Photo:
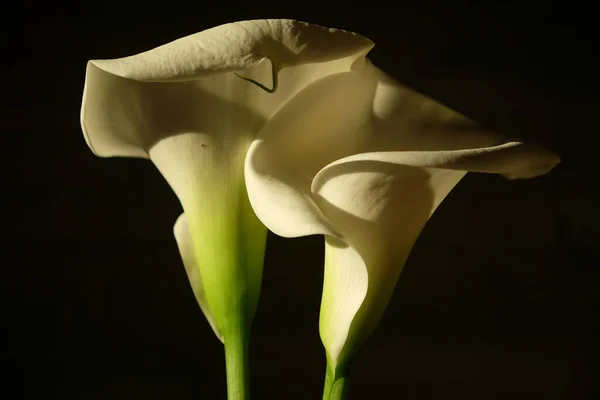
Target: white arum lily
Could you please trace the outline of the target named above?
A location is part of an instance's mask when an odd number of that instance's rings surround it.
[[[266,231],[250,207],[244,179],[244,160],[259,131],[266,129],[282,107],[307,87],[328,77],[350,71],[355,63],[361,61],[373,45],[369,40],[350,32],[325,28],[291,20],[260,20],[227,24],[186,37],[138,55],[112,60],[97,60],[88,62],[81,114],[81,123],[87,143],[96,155],[104,157],[118,156],[148,158],[155,164],[180,200],[184,211],[174,228],[181,254],[196,298],[216,334],[225,344],[229,399],[247,399],[246,371],[247,337],[259,296]],[[321,216],[310,217],[306,212],[303,221],[316,223]],[[289,123],[296,125],[298,116],[288,114]],[[268,207],[269,195],[265,194],[263,207]],[[278,117],[278,128],[286,124]]]
[[[546,173],[559,162],[558,157],[550,151],[486,132],[469,119],[442,105],[393,81],[364,58],[353,65],[352,71],[328,77],[313,84],[287,103],[260,133],[246,157],[246,180],[250,201],[259,219],[275,233],[287,237],[325,233],[325,274],[320,320],[320,333],[326,352],[328,365],[324,399],[338,399],[342,396],[347,368],[356,349],[377,325],[388,303],[407,257],[422,228],[443,199],[468,171],[501,174],[509,178],[529,178]]]

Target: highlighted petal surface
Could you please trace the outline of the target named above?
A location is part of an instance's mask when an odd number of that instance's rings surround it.
[[[359,72],[353,71],[329,76],[308,86],[284,106],[260,132],[247,154],[245,166],[245,175],[250,201],[257,215],[268,228],[278,235],[290,237],[322,233],[337,236],[336,229],[329,224],[315,204],[310,190],[311,180],[323,165],[355,152],[369,135],[369,122],[374,85],[368,77]]]
[[[147,157],[149,148],[164,137],[187,132],[201,132],[225,140],[246,135],[254,136],[262,125],[289,99],[308,84],[328,75],[349,70],[352,64],[367,53],[373,44],[367,39],[350,32],[325,28],[291,20],[259,20],[227,24],[180,39],[141,54],[114,60],[96,60],[88,62],[81,115],[81,121],[86,141],[96,155],[107,156]],[[236,75],[234,70],[244,77],[271,87],[274,72],[278,77],[278,90],[273,95]]]
[[[365,54],[374,46],[369,39],[348,31],[323,27],[293,20],[280,19],[278,20],[252,20],[225,24],[177,40],[144,53],[115,60],[98,60],[93,62],[98,67],[112,74],[135,80],[148,81],[165,81],[188,80],[219,72],[228,72],[252,68],[265,58],[271,59],[278,69],[308,63],[319,63],[338,60],[352,55]]]

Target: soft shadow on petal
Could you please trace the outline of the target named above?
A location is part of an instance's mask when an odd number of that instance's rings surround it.
[[[356,59],[346,58],[328,62],[301,65],[284,69],[280,74],[278,91],[271,94],[229,72],[215,74],[181,82],[146,82],[123,78],[98,67],[95,62],[88,62],[81,113],[81,124],[87,144],[96,155],[105,157],[118,156],[147,158],[149,149],[157,142],[172,135],[191,132],[199,132],[207,135],[213,144],[218,143],[222,145],[232,142],[239,138],[254,138],[264,123],[296,94],[309,84],[329,75],[350,70]],[[270,81],[272,65],[267,61],[243,72],[244,77],[263,82]]]
[[[368,336],[378,323],[392,294],[405,262],[417,238],[432,213],[465,173],[460,171],[419,168],[376,161],[354,161],[330,166],[320,174],[319,181],[312,185],[317,198],[317,203],[323,213],[359,256],[343,260],[347,264],[333,267],[333,259],[328,258],[327,252],[333,251],[335,255],[339,251],[330,246],[326,246],[326,259],[331,263],[325,268],[335,268],[344,279],[356,279],[357,274],[343,275],[344,270],[349,274],[364,263],[368,284],[366,295],[362,289],[357,291],[339,290],[333,279],[324,283],[323,313],[328,307],[341,308],[335,313],[346,316],[342,326],[325,328],[326,332],[336,329],[340,336],[329,340],[333,347],[324,341],[332,359],[343,363]],[[359,281],[345,286],[359,287],[364,279]],[[328,320],[321,320],[322,325],[328,325]],[[338,344],[341,339],[343,348]]]
[[[263,128],[247,154],[245,166],[246,183],[251,203],[257,215],[268,228],[278,235],[289,237],[323,233],[336,236],[335,231],[322,216],[311,197],[310,186],[312,178],[324,165],[339,158],[355,153],[369,134],[368,123],[370,116],[374,82],[360,72],[346,72],[324,78],[307,87],[285,105]]]
[[[373,136],[371,142],[365,152],[400,150],[405,151],[424,151],[465,149],[485,147],[501,144],[506,140],[503,136],[486,131],[477,123],[444,105],[420,93],[397,82],[375,66],[369,63],[368,70],[378,82],[373,102]]]
[[[329,304],[324,303],[323,307],[337,307],[341,304],[347,304],[346,309],[336,312],[353,318],[346,318],[346,325],[336,328],[336,332],[349,332],[340,354],[329,354],[332,359],[343,362],[364,340],[376,326],[388,303],[403,266],[416,240],[431,215],[451,190],[468,171],[500,173],[512,178],[528,178],[548,172],[559,160],[551,151],[518,143],[508,143],[503,145],[478,149],[447,151],[420,151],[363,153],[337,160],[321,170],[314,178],[311,189],[316,196],[316,203],[323,214],[361,258],[367,270],[368,288],[366,297],[360,289],[355,294],[337,289],[333,282],[323,290],[328,293]],[[357,299],[363,298],[360,308],[356,308]],[[334,348],[339,351],[340,347],[336,337]]]
[[[250,96],[248,84],[233,76],[219,75],[208,79],[185,82],[165,83],[145,83],[122,78],[103,71],[90,63],[87,70],[81,117],[82,127],[87,143],[96,155],[108,157],[113,156],[121,156],[148,157],[148,152],[153,145],[165,138],[182,133],[199,132],[207,135],[209,141],[223,143],[230,142],[240,136],[251,137],[266,120],[235,99],[245,99]],[[214,89],[211,85],[216,86],[219,90]]]
[[[187,220],[185,214],[181,214],[174,226],[174,234],[183,263],[191,286],[197,301],[202,311],[214,332],[221,342],[223,342],[223,337],[218,328],[215,320],[209,308],[199,270],[200,266],[198,265],[191,236],[188,227]]]
[[[255,20],[223,25],[175,41],[143,53],[115,60],[93,60],[88,63],[81,112],[81,122],[87,144],[97,156],[147,157],[150,146],[168,135],[189,132],[192,124],[195,131],[213,135],[221,141],[245,135],[255,136],[262,122],[270,117],[296,93],[310,83],[328,75],[349,70],[358,58],[362,58],[374,46],[371,41],[354,33],[317,26],[290,20]],[[242,76],[271,87],[274,74],[279,76],[279,86],[275,93],[269,94],[257,86],[236,76],[235,70]]]

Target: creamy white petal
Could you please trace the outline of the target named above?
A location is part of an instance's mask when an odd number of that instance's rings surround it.
[[[191,286],[197,301],[202,311],[214,332],[221,342],[223,342],[223,337],[219,330],[215,320],[211,312],[207,302],[203,285],[199,270],[200,266],[197,262],[194,247],[186,219],[185,214],[181,214],[174,226],[174,234],[183,263]]]
[[[343,276],[345,280],[354,279],[353,283],[345,283],[346,287],[361,287],[354,292],[340,289],[334,281],[325,281],[322,313],[332,313],[328,308],[333,308],[336,313],[345,317],[343,324],[335,327],[326,319],[321,319],[321,329],[330,332],[335,329],[339,336],[322,339],[332,360],[343,363],[371,332],[379,321],[391,296],[401,271],[414,243],[430,216],[453,187],[458,183],[465,173],[461,171],[421,168],[377,161],[351,161],[347,163],[334,163],[321,172],[313,185],[316,201],[327,220],[337,229],[356,254],[353,258],[326,257],[330,265],[326,267],[348,272]],[[326,252],[340,253],[339,249],[326,245]],[[365,274],[348,273],[360,268],[364,269]],[[344,263],[338,266],[331,265],[334,261]],[[343,321],[334,321],[337,325]]]
[[[495,146],[460,150],[438,151],[388,151],[363,153],[350,156],[336,161],[321,170],[315,177],[313,183],[313,190],[320,185],[320,180],[334,167],[356,162],[376,162],[387,163],[424,168],[432,168],[487,173],[497,173],[512,179],[524,179],[542,175],[548,172],[560,162],[560,158],[554,153],[540,146],[534,145],[529,145],[519,142],[510,142]]]
[[[339,284],[325,282],[324,292],[331,301],[323,301],[322,312],[331,313],[330,307],[346,317],[343,326],[335,326],[338,337],[323,339],[332,359],[342,361],[367,337],[377,324],[386,307],[402,269],[415,241],[431,215],[451,190],[468,171],[500,173],[516,178],[531,177],[549,171],[558,161],[553,153],[519,143],[510,143],[488,148],[434,152],[420,151],[364,153],[347,157],[331,163],[316,175],[312,185],[321,212],[359,256],[342,261],[347,264],[334,268],[351,271],[363,264],[367,276],[355,274],[350,278],[358,281],[344,284],[348,287],[361,287],[355,292],[339,289]],[[336,254],[340,251],[328,245],[327,250]],[[329,321],[321,319],[322,330]],[[335,328],[330,326],[325,329],[330,332]],[[366,297],[363,288],[368,285]],[[345,344],[340,351],[341,340]]]
[[[271,230],[278,235],[289,237],[322,233],[337,236],[336,230],[328,223],[314,203],[310,189],[311,180],[323,165],[353,153],[369,135],[369,122],[374,83],[369,77],[362,73],[358,65],[356,70],[326,77],[308,86],[285,105],[260,132],[247,154],[245,165],[245,177],[250,201],[258,217]]]
[[[373,100],[373,136],[368,145],[363,148],[361,152],[388,151],[432,151],[465,149],[487,147],[501,144],[507,141],[505,137],[485,130],[477,123],[445,105],[399,83],[376,67],[369,63],[366,70],[378,82]]]
[[[217,137],[221,141],[245,135],[255,135],[259,128],[292,96],[311,82],[335,73],[349,70],[374,45],[367,39],[347,31],[335,30],[289,20],[261,20],[228,24],[195,34],[141,54],[114,60],[96,60],[88,62],[81,115],[82,128],[88,145],[99,156],[123,156],[148,157],[149,148],[164,137],[186,132],[199,132]],[[239,77],[255,80],[270,88],[274,76],[279,79],[278,89],[272,94]]]
[[[371,64],[367,59],[362,63],[355,63],[351,73],[331,76],[308,86],[282,108],[261,131],[249,151],[246,161],[246,182],[252,204],[259,218],[275,233],[288,237],[322,233],[340,237],[338,229],[330,224],[317,207],[308,188],[309,180],[328,163],[345,156],[366,157],[362,153],[379,154],[375,157],[397,157],[386,152],[402,151],[407,165],[424,166],[501,173],[510,178],[535,176],[545,173],[555,165],[559,158],[545,149],[517,144],[505,144],[498,153],[496,147],[506,142],[503,137],[486,131],[474,122],[445,106],[399,84]],[[452,153],[455,149],[463,152]]]
[[[84,135],[88,144],[96,155],[108,157],[115,156],[131,156],[148,157],[149,150],[158,142],[169,137],[186,133],[202,133],[213,144],[217,141],[221,143],[233,141],[241,137],[252,137],[264,122],[266,118],[245,105],[251,97],[259,104],[268,93],[257,93],[261,90],[231,74],[223,74],[185,82],[155,83],[141,82],[127,79],[105,72],[90,62],[87,69],[81,118]],[[266,74],[266,67],[255,70],[257,74]]]

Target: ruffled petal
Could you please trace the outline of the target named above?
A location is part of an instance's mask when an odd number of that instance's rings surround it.
[[[155,143],[168,136],[189,132],[200,132],[215,137],[222,142],[247,135],[253,137],[264,123],[297,92],[310,83],[328,75],[349,70],[354,62],[365,55],[373,45],[368,39],[349,32],[325,28],[291,20],[260,20],[227,24],[186,37],[141,54],[114,60],[96,60],[88,62],[81,114],[81,123],[86,141],[97,156],[148,157],[148,151]],[[258,84],[269,88],[278,82],[275,93],[267,93]]]
[[[227,72],[250,69],[266,58],[270,59],[278,69],[302,64],[327,62],[366,54],[374,45],[370,40],[355,33],[337,29],[332,29],[288,19],[252,20],[225,24],[177,40],[149,51],[133,56],[112,60],[94,60],[94,64],[109,73],[126,78],[143,81],[177,81],[193,79],[218,72]]]

